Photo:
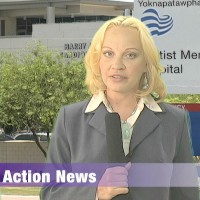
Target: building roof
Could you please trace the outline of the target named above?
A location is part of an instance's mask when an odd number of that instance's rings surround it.
[[[56,13],[55,11],[56,16],[64,16],[93,15],[101,15],[116,16],[122,14],[122,12],[126,9],[133,9],[133,0],[0,0],[0,17],[7,17],[40,16],[44,16],[44,13],[46,13],[46,8],[50,6],[51,7],[55,7],[56,11]]]
[[[127,8],[132,9],[133,7],[133,0],[0,0],[0,10],[20,9],[25,8],[41,7],[50,5],[51,6],[59,7],[77,5],[85,4],[103,6],[113,6],[119,9],[125,9]]]

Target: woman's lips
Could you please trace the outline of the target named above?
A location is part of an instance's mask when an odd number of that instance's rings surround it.
[[[111,76],[112,80],[120,81],[128,78],[126,76],[118,75],[111,75],[110,78]]]

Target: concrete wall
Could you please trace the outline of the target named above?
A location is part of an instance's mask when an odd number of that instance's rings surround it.
[[[50,49],[56,49],[61,52],[66,52],[87,51],[93,36],[97,30],[103,23],[104,22],[78,22],[76,23],[72,23],[50,24],[37,24],[33,25],[33,31],[32,36],[26,36],[4,37],[0,37],[0,51],[9,51],[18,50],[22,49],[32,42],[33,44],[33,41],[40,41]],[[80,43],[85,43],[85,44],[84,48],[72,49],[67,49],[65,48],[66,44],[71,44],[73,45],[78,44],[82,44]]]
[[[5,37],[0,37],[0,51],[14,51],[19,50],[27,46],[32,40],[31,36],[29,37],[17,37],[13,38]]]
[[[100,22],[79,22],[71,23],[43,24],[34,24],[33,26],[33,30],[32,37],[36,39],[39,38],[58,38],[73,39],[88,38],[92,38],[97,29],[105,22],[98,21]]]
[[[7,142],[0,142],[0,163],[41,163],[45,162],[45,158],[43,154],[38,147],[34,141],[9,141]],[[41,142],[42,146],[46,149],[47,149],[47,142]]]

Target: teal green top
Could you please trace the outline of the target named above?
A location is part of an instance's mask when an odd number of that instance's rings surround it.
[[[122,130],[122,134],[123,146],[125,155],[127,155],[129,153],[129,149],[131,138],[133,131],[133,126],[132,126],[127,122],[122,122],[121,125]]]

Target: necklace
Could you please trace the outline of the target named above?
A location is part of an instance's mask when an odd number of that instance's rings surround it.
[[[134,115],[137,110],[138,106],[138,101],[132,113],[131,112],[131,116]]]
[[[136,113],[138,106],[138,102],[140,101],[137,101],[136,105],[133,111],[129,117],[128,118],[132,116]],[[111,109],[111,112],[115,112],[110,103],[108,101],[108,107],[110,111]],[[121,122],[122,124],[126,124],[127,122],[127,120],[121,120]]]
[[[107,96],[107,92],[105,91],[104,90],[104,94],[106,98],[106,105],[109,111],[110,110],[111,112],[115,112],[110,103],[108,100]],[[136,98],[136,104],[133,111],[129,117],[128,118],[132,116],[136,113],[138,106],[139,99]],[[123,121],[125,120],[121,120],[122,125],[123,124],[126,124],[127,122],[127,120]]]
[[[132,116],[136,113],[138,106],[138,101],[133,111],[129,117],[128,118]],[[127,120],[121,120],[122,125],[123,124],[127,124]]]

